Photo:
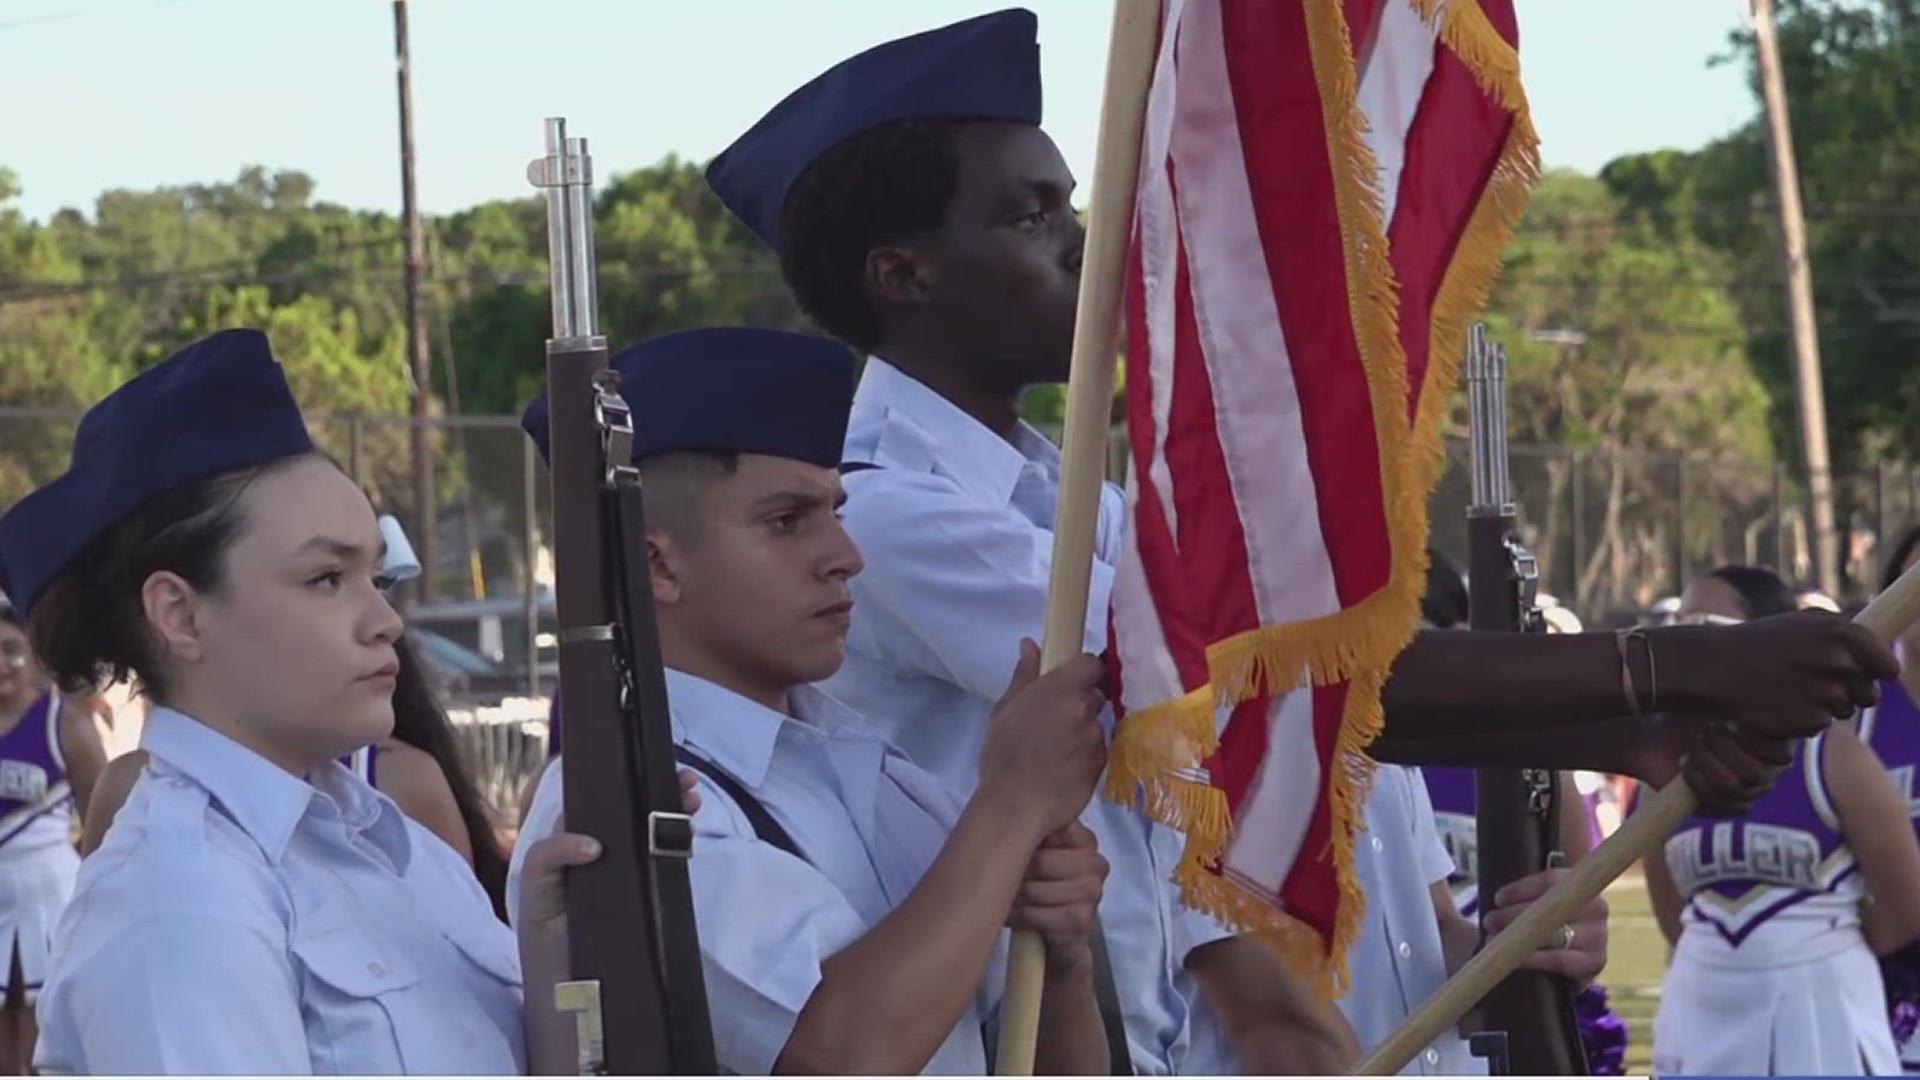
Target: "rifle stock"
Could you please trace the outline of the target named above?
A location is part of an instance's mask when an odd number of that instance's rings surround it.
[[[529,178],[547,193],[555,334],[547,343],[550,466],[552,471],[556,592],[565,749],[564,810],[568,829],[599,839],[605,852],[594,864],[570,870],[566,889],[571,983],[563,985],[564,1009],[600,1014],[582,1019],[581,1072],[614,1074],[711,1073],[716,1070],[686,867],[692,824],[681,810],[670,736],[665,685],[643,560],[638,568],[644,587],[633,589],[626,560],[627,529],[641,528],[637,471],[631,465],[631,429],[595,316],[591,162],[584,139],[566,137],[564,120],[546,121],[547,155],[532,164]]]
[[[1534,605],[1537,573],[1533,558],[1519,542],[1510,482],[1505,417],[1505,354],[1476,323],[1470,334],[1467,368],[1471,422],[1472,499],[1469,509],[1469,610],[1472,629],[1513,632],[1541,632],[1545,628]],[[1476,770],[1476,818],[1479,904],[1484,915],[1500,888],[1548,867],[1549,854],[1558,848],[1558,782],[1553,770],[1526,768],[1483,768]],[[1532,972],[1515,972],[1498,984],[1481,1003],[1484,1032],[1478,1043],[1493,1054],[1496,1073],[1503,1064],[1522,1075],[1585,1075],[1587,1067],[1573,1002],[1576,990],[1565,978]]]

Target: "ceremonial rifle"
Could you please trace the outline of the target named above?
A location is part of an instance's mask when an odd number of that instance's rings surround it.
[[[591,161],[585,138],[568,138],[562,118],[545,121],[546,154],[529,165],[529,180],[547,194],[554,331],[546,347],[560,679],[564,700],[564,809],[567,828],[600,840],[604,853],[594,864],[569,870],[566,891],[571,981],[556,988],[557,1005],[576,1014],[582,1074],[712,1074],[716,1069],[687,865],[692,843],[692,820],[682,811],[648,566],[639,472],[632,463],[632,422],[597,326]]]
[[[1519,540],[1509,470],[1505,391],[1506,356],[1503,347],[1489,340],[1482,323],[1470,329],[1466,365],[1470,412],[1471,503],[1468,510],[1470,627],[1474,630],[1537,633],[1546,629],[1535,603],[1538,580],[1536,560]],[[1564,978],[1543,973],[1515,972],[1499,983],[1480,1005],[1485,1030],[1471,1037],[1474,1052],[1488,1058],[1491,1072],[1531,1075],[1586,1075],[1587,1067],[1573,1002],[1575,988]],[[1491,907],[1496,892],[1512,882],[1547,868],[1558,843],[1558,776],[1553,770],[1528,768],[1483,768],[1476,771],[1477,894],[1482,917]]]
[[[1529,904],[1503,932],[1489,941],[1354,1068],[1354,1075],[1394,1076],[1438,1036],[1454,1026],[1533,951],[1551,941],[1554,930],[1572,920],[1626,870],[1645,857],[1658,857],[1664,843],[1700,807],[1697,795],[1681,776],[1641,803],[1634,814],[1541,897]],[[1891,587],[1881,592],[1853,621],[1887,647],[1920,621],[1920,568],[1909,568]]]

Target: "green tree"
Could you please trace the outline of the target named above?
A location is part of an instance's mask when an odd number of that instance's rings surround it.
[[[774,256],[707,190],[700,166],[670,156],[659,164],[614,177],[599,193],[595,215],[601,329],[615,350],[665,332],[732,323],[802,329],[805,323],[783,285]],[[449,340],[464,411],[516,414],[543,386],[542,343],[551,331],[544,201],[527,199],[490,203],[448,218],[439,231],[441,256],[436,297],[451,307]]]
[[[264,286],[215,289],[206,297],[203,306],[182,321],[168,349],[224,328],[243,326],[265,331],[318,442],[344,462],[351,453],[348,424],[353,417],[388,418],[408,412],[411,394],[402,339],[392,333],[369,351],[355,311],[336,309],[329,300],[311,295],[277,307]],[[409,444],[405,425],[382,423],[365,429],[361,475],[378,505],[410,505]],[[456,490],[461,474],[441,464],[444,491]]]
[[[98,400],[131,374],[131,365],[101,349],[90,336],[86,297],[0,305],[0,405],[14,404],[52,411],[49,416],[0,416],[0,508],[63,472],[72,446],[73,424],[61,411],[77,411]]]
[[[1920,341],[1920,244],[1909,194],[1920,180],[1920,136],[1909,120],[1920,107],[1920,3],[1915,0],[1781,0],[1779,16],[1781,53],[1806,219],[1838,517],[1865,526],[1877,499],[1872,470],[1878,464],[1920,461],[1920,367],[1912,356]],[[1694,240],[1719,254],[1746,333],[1749,362],[1771,393],[1770,428],[1796,479],[1802,468],[1777,224],[1761,116],[1734,132],[1695,152],[1633,155],[1610,164],[1601,174],[1637,220],[1681,241]],[[1745,64],[1758,106],[1757,64],[1751,35],[1734,34],[1726,60]],[[1850,545],[1848,576],[1858,582],[1877,557],[1870,549]]]
[[[1509,427],[1512,440],[1596,453],[1598,474],[1576,475],[1569,458],[1548,457],[1537,551],[1548,579],[1570,583],[1581,610],[1641,602],[1636,591],[1671,578],[1671,539],[1661,531],[1675,513],[1672,455],[1683,453],[1702,463],[1765,460],[1772,456],[1767,421],[1769,396],[1746,361],[1746,341],[1737,304],[1719,284],[1725,274],[1723,257],[1648,220],[1598,179],[1558,171],[1543,177],[1507,257],[1507,269],[1490,306],[1490,327],[1509,352]],[[1690,538],[1724,556],[1724,539],[1714,527],[1711,508],[1733,498],[1757,498],[1765,472],[1700,469],[1694,481],[1731,487],[1691,509]],[[1578,482],[1601,491],[1581,564],[1556,573],[1560,560],[1572,558],[1569,486]]]
[[[63,253],[47,228],[26,222],[14,204],[22,190],[18,174],[0,165],[0,297],[8,294],[23,295],[44,294],[52,288],[71,284],[79,280],[82,268]]]
[[[596,212],[604,320],[611,336],[624,345],[671,330],[726,323],[799,328],[805,325],[781,280],[776,258],[707,188],[701,166],[670,156],[658,164],[614,178],[601,195]]]
[[[1920,246],[1910,194],[1920,183],[1920,133],[1910,121],[1920,107],[1920,4],[1912,0],[1782,0],[1780,40],[1799,175],[1804,195],[1830,435],[1836,468],[1844,474],[1885,458],[1920,459],[1920,367],[1912,357],[1920,338]],[[1603,178],[1641,214],[1696,238],[1725,256],[1755,369],[1773,392],[1772,428],[1780,446],[1798,447],[1777,231],[1761,121],[1757,116],[1740,130],[1691,154],[1634,155],[1608,165]],[[1751,35],[1736,34],[1729,60],[1744,62],[1753,81],[1758,80]]]

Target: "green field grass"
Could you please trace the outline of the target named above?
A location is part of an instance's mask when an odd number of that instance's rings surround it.
[[[1631,1040],[1626,1061],[1628,1075],[1645,1075],[1650,1072],[1653,1018],[1658,1008],[1667,960],[1667,946],[1654,919],[1641,875],[1633,871],[1614,884],[1606,894],[1610,909],[1608,966],[1600,981],[1608,990],[1611,1003],[1628,1024]]]

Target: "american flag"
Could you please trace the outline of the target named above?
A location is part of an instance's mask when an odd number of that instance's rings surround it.
[[[1329,989],[1339,984],[1364,905],[1350,857],[1370,778],[1363,749],[1381,728],[1381,686],[1414,627],[1425,575],[1426,504],[1442,463],[1440,432],[1468,322],[1484,303],[1538,168],[1537,143],[1520,82],[1513,0],[1166,0],[1146,115],[1128,276],[1126,387],[1131,456],[1128,539],[1111,602],[1112,654],[1123,717],[1114,742],[1109,795],[1136,799],[1189,836],[1179,875],[1187,902],[1271,939]]]

